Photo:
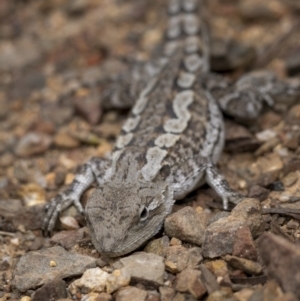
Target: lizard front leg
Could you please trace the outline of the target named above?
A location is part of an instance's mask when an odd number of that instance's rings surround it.
[[[52,231],[55,225],[57,219],[61,211],[65,210],[73,204],[78,210],[82,214],[84,214],[84,210],[80,202],[80,199],[85,190],[89,188],[95,181],[100,182],[108,165],[109,162],[110,161],[102,158],[94,157],[80,167],[79,171],[70,185],[66,190],[60,193],[50,201],[46,208],[47,212],[46,216],[44,220],[43,229],[48,232]]]
[[[207,163],[205,171],[205,177],[207,184],[209,184],[216,192],[222,199],[223,203],[223,206],[224,210],[228,210],[228,203],[230,202],[236,204],[242,200],[243,196],[232,189],[225,178],[213,163]]]

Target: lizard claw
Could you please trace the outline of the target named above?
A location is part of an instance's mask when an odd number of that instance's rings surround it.
[[[74,195],[65,193],[60,193],[62,194],[59,194],[49,202],[46,207],[47,212],[45,217],[44,219],[43,226],[42,228],[44,233],[46,233],[48,237],[50,232],[54,229],[56,222],[61,212],[69,207],[73,204],[75,205],[75,206],[82,215],[84,211],[82,206],[78,198],[74,197]]]
[[[80,199],[75,199],[73,202],[73,204],[77,209],[80,213],[80,214],[84,215],[84,210],[79,200]]]
[[[244,196],[239,193],[238,193],[234,191],[230,191],[226,196],[222,198],[223,202],[223,209],[227,211],[228,211],[228,206],[229,202],[235,204],[237,204],[243,200]]]

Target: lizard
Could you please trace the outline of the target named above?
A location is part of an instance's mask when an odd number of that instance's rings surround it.
[[[261,81],[261,74],[242,78],[233,86],[215,76],[210,75],[209,58],[209,39],[206,26],[201,17],[203,6],[202,1],[192,0],[169,0],[167,9],[168,21],[162,46],[161,56],[134,73],[130,80],[140,81],[129,101],[134,100],[134,104],[117,140],[115,146],[109,159],[95,157],[82,166],[69,187],[49,202],[43,228],[47,231],[53,230],[56,221],[61,211],[73,204],[85,216],[92,242],[98,252],[111,257],[119,256],[132,252],[150,239],[161,229],[165,219],[171,212],[174,202],[183,198],[189,193],[205,183],[209,184],[222,199],[224,211],[228,209],[228,202],[236,204],[242,200],[243,196],[231,188],[216,166],[224,145],[224,125],[221,109],[227,113],[245,119],[255,119],[262,109],[262,102],[272,103],[272,90],[279,82],[271,76],[264,84],[258,85]],[[80,202],[80,197],[95,181],[98,185],[89,198],[84,210]],[[111,96],[116,103],[123,99],[117,94],[118,90],[115,85],[111,92]],[[283,91],[289,90],[291,95],[295,95],[295,88],[285,85]],[[146,79],[141,76],[143,72],[147,74]],[[227,95],[219,93],[227,89]]]

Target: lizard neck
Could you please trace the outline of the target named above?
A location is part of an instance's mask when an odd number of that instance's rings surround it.
[[[107,171],[105,177],[105,181],[112,181],[116,183],[134,183],[143,179],[142,177],[141,170],[142,167],[145,163],[144,155],[140,155],[144,152],[137,151],[134,147],[131,152],[128,148],[125,152],[124,149],[114,151],[112,155],[112,162],[111,166]]]

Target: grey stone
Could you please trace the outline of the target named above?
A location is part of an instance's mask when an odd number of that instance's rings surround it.
[[[21,257],[15,268],[14,273],[13,285],[21,292],[25,292],[27,290],[44,284],[49,281],[57,279],[62,279],[68,277],[73,277],[81,274],[88,268],[96,267],[96,259],[88,256],[68,253],[60,246],[54,247],[30,252]]]
[[[69,289],[70,293],[74,296],[76,296],[77,292],[84,294],[87,294],[93,292],[100,293],[104,291],[106,287],[107,277],[108,279],[108,273],[104,271],[97,267],[98,268],[95,268],[89,269],[85,271],[81,278],[76,280],[70,284]]]
[[[147,286],[153,287],[157,287],[163,284],[163,280],[165,269],[164,258],[160,256],[155,254],[142,252],[139,252],[124,258],[120,259],[120,262],[129,273],[133,281],[137,281]]]

